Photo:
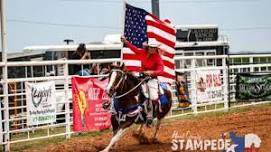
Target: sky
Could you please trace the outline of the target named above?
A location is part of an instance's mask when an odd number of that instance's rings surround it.
[[[75,44],[79,43],[98,42],[103,41],[104,36],[108,34],[120,34],[123,30],[123,15],[124,11],[123,6],[123,0],[5,0],[7,36],[8,43],[7,48],[7,53],[17,52],[21,52],[25,46],[40,45],[59,45],[64,44],[63,39],[73,39]],[[170,19],[173,25],[202,24],[216,24],[219,28],[219,34],[227,37],[230,45],[230,53],[245,52],[271,52],[271,8],[271,0],[159,0],[160,4],[160,19]],[[128,3],[151,12],[151,0],[128,0]]]

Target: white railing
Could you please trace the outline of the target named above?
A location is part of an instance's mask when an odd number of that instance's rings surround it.
[[[13,106],[11,102],[6,106],[1,105],[1,110],[0,114],[1,122],[1,137],[4,135],[10,135],[4,140],[0,141],[4,147],[9,147],[10,144],[59,136],[66,136],[68,139],[73,133],[72,128],[72,110],[70,109],[71,99],[71,75],[69,75],[69,65],[79,64],[108,63],[112,63],[121,60],[119,59],[97,59],[95,60],[86,60],[82,61],[68,60],[46,61],[9,62],[6,64],[9,69],[14,68],[12,69],[22,70],[24,74],[13,78],[8,78],[7,83],[14,83],[16,86],[16,92],[10,92],[6,94],[0,95],[0,98],[7,97],[16,99]],[[205,112],[225,110],[226,111],[230,108],[255,104],[255,103],[246,102],[241,104],[235,101],[235,73],[227,72],[235,69],[240,72],[242,68],[250,68],[271,67],[271,63],[228,66],[226,63],[228,59],[228,55],[222,55],[220,56],[189,56],[175,57],[175,61],[190,60],[192,65],[188,68],[176,69],[176,71],[188,73],[188,84],[190,99],[192,104],[187,108],[172,112],[169,117],[176,117],[188,114],[195,114]],[[56,89],[59,97],[57,114],[58,120],[57,118],[58,123],[51,124],[31,127],[26,126],[26,104],[24,84],[26,82],[34,82],[47,81],[52,80],[56,81]],[[202,70],[220,70],[223,84],[223,101],[200,103],[197,100],[196,72]],[[45,76],[47,70],[47,66],[64,67],[62,75],[50,76]],[[221,66],[211,65],[210,66],[204,65],[198,65],[196,64],[198,60],[206,60],[209,59],[221,60]],[[35,67],[38,66],[46,71],[41,75],[35,78]],[[176,109],[177,101],[175,97],[173,110]],[[8,113],[8,116],[2,117],[2,113]],[[99,77],[105,75],[95,75],[92,77]],[[4,62],[0,64],[1,67],[5,66]],[[7,129],[3,126],[9,125]],[[268,57],[271,57],[271,53]],[[0,83],[4,83],[2,80]],[[8,151],[9,149],[4,149]]]

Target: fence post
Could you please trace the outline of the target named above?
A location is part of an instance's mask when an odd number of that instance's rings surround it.
[[[70,104],[68,95],[69,93],[69,77],[67,76],[69,76],[68,72],[69,74],[68,67],[68,60],[64,60],[66,61],[64,65],[64,71],[65,81],[64,85],[65,95],[65,115],[66,133],[65,131],[66,135],[66,138],[70,138],[71,137],[70,116]]]
[[[2,113],[2,104],[0,104],[0,144],[3,145],[3,139],[4,135],[3,131],[3,127],[2,122],[3,124]],[[3,146],[2,148],[4,148]],[[1,100],[1,102],[2,102],[2,101]]]
[[[191,62],[191,69],[192,67],[191,76],[191,94],[192,94],[191,96],[192,110],[195,115],[197,114],[197,93],[196,76],[197,72],[196,67],[196,60],[194,57]]]
[[[8,80],[7,55],[6,49],[7,43],[7,37],[6,24],[5,5],[6,5],[5,0],[0,0],[0,16],[1,22],[0,20],[1,32],[1,47],[2,57],[2,61],[4,64],[3,68],[2,66],[3,85],[3,95],[4,95],[3,99],[4,107],[4,111],[3,116],[4,114],[4,121],[3,119],[1,123],[4,122],[3,129],[4,130],[3,135],[4,141],[3,139],[4,145],[4,151],[10,151],[10,137],[9,130],[10,132],[9,125],[9,111],[8,92],[8,87],[7,78]]]
[[[222,60],[223,72],[223,86],[224,102],[224,110],[226,113],[229,109],[229,85],[228,80],[229,82],[228,77],[228,70],[227,61],[226,63],[227,58],[225,57],[224,56]]]
[[[250,66],[252,64],[254,64],[253,57],[249,57],[249,62]],[[250,72],[254,72],[254,67],[251,66],[250,68]]]

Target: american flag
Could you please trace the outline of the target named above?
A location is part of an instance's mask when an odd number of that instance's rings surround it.
[[[175,78],[175,68],[174,59],[175,50],[176,34],[176,30],[170,25],[168,21],[162,21],[157,18],[143,9],[139,8],[126,4],[125,21],[124,31],[124,35],[127,39],[129,41],[137,47],[139,48],[143,48],[143,42],[146,42],[150,38],[154,38],[162,44],[158,47],[164,52],[161,55],[164,65],[164,72],[163,76],[159,76],[158,79],[162,82],[167,82],[172,83]],[[124,47],[122,53],[123,51],[123,60],[128,70],[133,71],[139,71],[141,66],[141,62],[139,58],[135,55],[133,51],[126,47]]]

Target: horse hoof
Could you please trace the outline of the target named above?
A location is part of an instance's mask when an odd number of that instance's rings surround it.
[[[146,138],[140,138],[139,141],[140,144],[150,144],[149,140]]]
[[[104,148],[100,149],[101,148],[97,148],[97,151],[100,152],[108,152],[110,151]]]
[[[135,131],[132,133],[132,135],[133,137],[138,138],[140,136],[139,132]]]
[[[162,143],[156,138],[152,138],[150,142],[150,143],[155,144],[157,144]]]
[[[147,137],[143,134],[139,136],[139,143],[142,144],[150,144],[150,143]]]

